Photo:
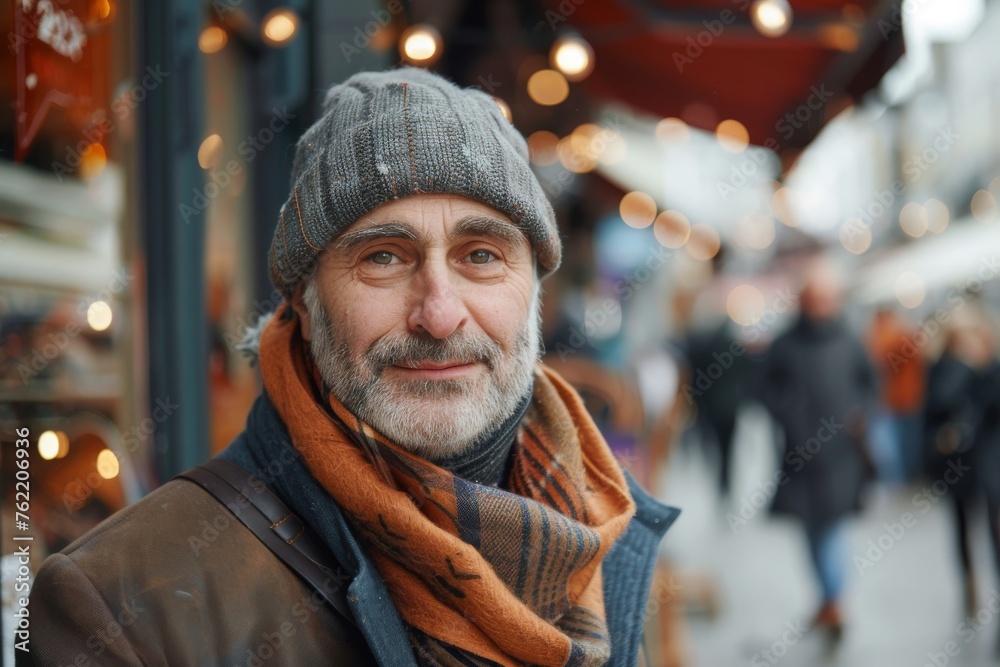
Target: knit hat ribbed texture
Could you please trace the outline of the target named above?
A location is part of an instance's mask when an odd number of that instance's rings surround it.
[[[526,233],[535,251],[541,278],[555,270],[561,261],[561,247],[554,212],[529,164],[526,140],[502,114],[491,96],[474,88],[462,89],[442,77],[420,68],[405,67],[393,70],[359,73],[327,91],[322,117],[306,131],[298,143],[292,173],[292,192],[283,206],[269,253],[270,275],[275,287],[289,300],[313,266],[314,259],[327,244],[363,216],[386,202],[421,193],[457,194],[475,199],[501,212]]]

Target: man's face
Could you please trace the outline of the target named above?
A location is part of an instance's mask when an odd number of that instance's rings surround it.
[[[824,264],[819,264],[809,270],[806,284],[800,295],[800,307],[807,316],[819,320],[833,319],[839,316],[843,308],[843,290],[839,274],[831,267]]]
[[[316,276],[295,306],[303,321],[303,331],[327,388],[352,411],[392,441],[420,455],[435,459],[459,453],[479,435],[499,425],[512,413],[531,385],[534,364],[539,355],[538,289],[532,249],[525,235],[502,214],[479,202],[456,195],[416,195],[385,204],[358,221],[330,243],[320,255]]]

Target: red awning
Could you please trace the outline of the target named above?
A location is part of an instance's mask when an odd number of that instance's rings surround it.
[[[582,85],[592,96],[619,100],[658,116],[680,118],[693,126],[712,131],[721,120],[736,119],[748,129],[751,143],[767,146],[789,157],[810,142],[831,117],[873,88],[904,50],[899,11],[900,1],[790,0],[793,16],[792,28],[783,37],[767,38],[753,28],[748,11],[750,0],[545,0],[546,20],[556,31],[576,30],[593,46],[596,56],[595,70]]]

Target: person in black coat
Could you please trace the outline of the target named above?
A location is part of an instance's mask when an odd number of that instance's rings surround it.
[[[843,295],[839,277],[831,265],[817,264],[810,268],[800,299],[801,316],[791,329],[777,338],[767,356],[763,392],[764,401],[784,436],[785,448],[772,511],[798,519],[804,526],[812,562],[822,591],[822,604],[813,622],[828,629],[834,638],[841,637],[842,623],[839,601],[843,593],[850,557],[845,518],[860,509],[863,488],[874,472],[863,437],[867,412],[876,397],[875,373],[859,337],[849,330],[842,316]]]
[[[721,494],[728,495],[731,489],[733,452],[738,411],[745,392],[749,361],[741,345],[731,331],[728,318],[709,329],[692,332],[687,339],[685,346],[692,380],[689,386],[695,388],[687,395],[697,407],[697,427],[703,443],[713,443],[717,448],[719,459],[718,486]],[[739,349],[739,354],[733,354],[733,349]],[[704,380],[705,388],[698,384]]]
[[[1000,362],[995,357],[983,372],[978,391],[984,399],[983,411],[977,433],[977,464],[979,485],[986,499],[991,538],[997,576],[1000,580]]]
[[[945,485],[954,515],[956,530],[955,539],[962,572],[966,614],[977,613],[976,582],[971,555],[970,528],[975,503],[985,496],[998,572],[1000,572],[1000,431],[1000,364],[995,357],[995,350],[988,324],[981,315],[974,313],[949,327],[944,352],[930,370],[925,408],[924,454],[926,475],[936,484]],[[959,469],[964,474],[948,476],[948,470]]]

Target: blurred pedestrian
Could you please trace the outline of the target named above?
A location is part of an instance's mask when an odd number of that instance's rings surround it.
[[[977,460],[980,484],[986,500],[989,531],[992,544],[996,577],[1000,581],[1000,365],[994,348],[993,358],[983,372],[977,394],[984,398],[983,411],[977,433]],[[1000,656],[1000,631],[997,635],[996,652]]]
[[[731,321],[728,317],[711,328],[691,331],[685,345],[691,379],[691,395],[697,408],[697,427],[701,443],[716,447],[719,462],[718,477],[718,487],[721,495],[729,495],[732,483],[731,471],[737,416],[744,390],[747,362],[740,344],[730,330]],[[740,353],[735,355],[732,349],[738,349]]]
[[[850,331],[842,316],[843,296],[840,278],[832,266],[819,262],[810,267],[800,298],[801,315],[795,325],[775,341],[768,356],[763,392],[764,400],[783,433],[785,444],[781,479],[772,508],[775,513],[789,515],[801,521],[808,541],[809,554],[822,591],[822,603],[814,619],[814,625],[828,630],[832,639],[840,639],[843,626],[841,604],[850,557],[845,518],[860,509],[863,488],[872,471],[864,440],[866,409],[873,403],[876,387],[874,372],[859,337]]]
[[[954,319],[947,330],[945,348],[930,371],[925,409],[925,463],[927,475],[933,480],[945,482],[954,517],[956,545],[960,564],[966,613],[974,615],[978,609],[970,534],[975,505],[983,495],[988,499],[994,548],[998,550],[997,502],[1000,497],[1000,408],[1000,367],[996,359],[995,343],[985,314],[971,307]],[[1000,551],[997,551],[998,567],[1000,571]]]
[[[923,355],[914,340],[915,327],[893,307],[882,307],[876,313],[869,334],[868,347],[879,374],[881,389],[878,409],[872,420],[871,435],[872,452],[882,479],[889,482],[907,482],[916,477],[921,469],[921,446],[922,442],[921,413],[925,397],[926,367]]]

